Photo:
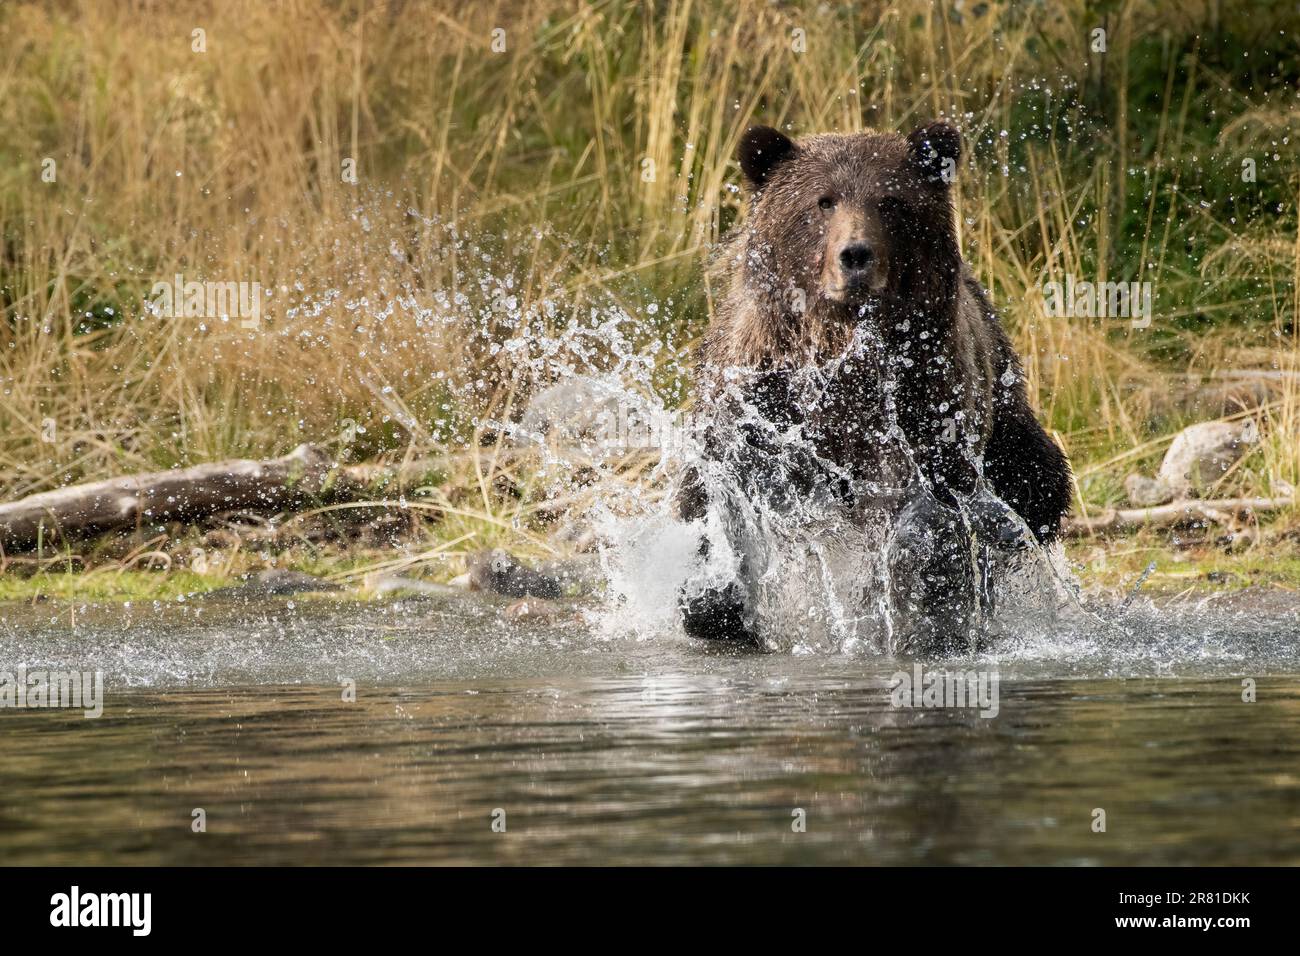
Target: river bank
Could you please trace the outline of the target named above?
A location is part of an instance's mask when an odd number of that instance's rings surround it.
[[[215,592],[245,591],[248,595],[300,594],[331,601],[366,601],[387,595],[442,589],[475,589],[468,572],[485,560],[485,551],[473,547],[473,539],[453,543],[427,538],[391,548],[355,543],[265,548],[204,549],[202,537],[190,542],[141,544],[120,558],[68,552],[59,555],[6,557],[0,575],[0,603],[181,601]],[[1300,530],[1284,524],[1261,528],[1257,538],[1236,551],[1220,536],[1210,540],[1165,531],[1066,541],[1065,554],[1083,590],[1103,594],[1124,594],[1139,584],[1143,594],[1167,596],[1219,594],[1255,589],[1294,593],[1300,605]],[[581,544],[589,552],[582,555],[558,540],[549,552],[534,541],[521,541],[510,553],[519,555],[522,565],[569,566],[586,570],[599,564],[595,543]],[[585,586],[568,587],[568,597]]]

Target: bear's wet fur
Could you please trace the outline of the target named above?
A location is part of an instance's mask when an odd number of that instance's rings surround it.
[[[893,543],[895,579],[913,582],[893,599],[917,615],[906,647],[936,654],[968,647],[974,613],[965,597],[978,591],[969,556],[974,545],[984,557],[1025,544],[1025,525],[1041,543],[1055,538],[1071,501],[1068,459],[1036,420],[1027,395],[1021,364],[987,295],[960,256],[951,194],[962,142],[954,127],[935,121],[904,136],[889,133],[823,134],[792,140],[773,128],[752,126],[742,138],[737,157],[752,195],[748,218],[722,246],[712,266],[719,299],[699,352],[700,405],[705,422],[705,458],[722,459],[769,499],[845,490],[882,477],[881,440],[895,421],[911,451],[906,467],[918,476],[909,499],[898,506],[909,532]],[[757,642],[741,559],[741,580],[682,601],[685,628],[692,636]],[[773,459],[764,437],[799,426],[824,468],[785,470],[776,481],[762,475]],[[677,497],[682,520],[700,519],[710,504],[698,470],[691,470]],[[815,402],[807,400],[805,369],[827,369]],[[853,345],[867,323],[882,367]],[[757,410],[772,428],[748,420],[737,426],[737,405]]]

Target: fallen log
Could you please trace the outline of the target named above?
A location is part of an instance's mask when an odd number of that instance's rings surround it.
[[[1294,506],[1298,500],[1293,497],[1277,498],[1188,499],[1152,507],[1125,509],[1109,509],[1092,517],[1067,519],[1065,531],[1068,537],[1080,537],[1134,530],[1141,528],[1162,528],[1195,521],[1226,523],[1232,516],[1247,512],[1259,512],[1272,511]]]
[[[0,547],[7,551],[24,551],[46,542],[136,527],[148,522],[191,521],[224,511],[242,509],[274,513],[313,501],[347,499],[365,494],[377,484],[419,472],[420,463],[397,466],[364,465],[336,466],[325,449],[306,443],[283,457],[262,461],[239,459],[69,486],[0,505]]]
[[[437,463],[423,460],[397,465],[362,464],[339,467],[321,447],[304,443],[282,458],[259,461],[240,459],[69,486],[0,505],[0,549],[11,552],[29,550],[37,544],[136,527],[148,522],[193,521],[224,511],[246,509],[273,514],[308,502],[345,501],[369,495],[379,485],[419,478]],[[1191,499],[1147,508],[1111,509],[1091,517],[1066,519],[1065,534],[1072,538],[1139,529],[1168,527],[1197,520],[1222,523],[1241,513],[1279,510],[1296,505],[1296,497],[1275,498]]]

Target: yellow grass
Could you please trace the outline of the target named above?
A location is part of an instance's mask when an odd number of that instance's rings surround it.
[[[736,0],[446,2],[199,0],[6,0],[0,15],[0,496],[9,498],[77,480],[185,462],[282,453],[301,441],[334,442],[361,427],[354,455],[423,455],[473,438],[473,416],[522,400],[506,359],[489,346],[616,305],[644,321],[638,336],[685,348],[708,320],[702,261],[743,209],[732,153],[745,126],[757,121],[801,131],[907,128],[939,114],[954,118],[968,137],[959,208],[965,254],[993,292],[1020,347],[1043,415],[1086,476],[1081,489],[1096,505],[1112,500],[1127,469],[1156,463],[1162,440],[1190,417],[1185,410],[1159,415],[1171,375],[1256,367],[1291,373],[1263,413],[1266,440],[1228,480],[1236,491],[1268,495],[1300,482],[1300,241],[1295,230],[1296,164],[1266,167],[1290,192],[1284,214],[1247,221],[1194,203],[1162,205],[1205,130],[1187,80],[1203,67],[1196,51],[1156,78],[1157,108],[1130,92],[1140,42],[1161,35],[1183,41],[1223,14],[1218,4],[1123,3],[1106,17],[1110,45],[1104,60],[1088,50],[1099,15],[1080,3],[954,5],[905,0],[843,5]],[[1101,280],[1127,260],[1158,286],[1157,340],[1122,325],[1044,316],[1038,287],[1068,274]],[[1104,89],[1109,133],[1085,155],[1070,136],[1043,137],[1018,150],[1027,85],[1045,76],[1063,98],[1071,87]],[[154,282],[185,279],[259,282],[268,293],[258,329],[219,319],[164,318],[141,307]],[[1240,88],[1216,146],[1229,158],[1296,128],[1296,105]],[[1192,273],[1166,254],[1191,221],[1209,250]],[[1270,323],[1235,324],[1242,285],[1273,312]],[[1186,310],[1204,311],[1214,327],[1190,332],[1176,322]],[[1123,186],[1129,166],[1151,179],[1147,194]],[[492,311],[501,294],[518,297],[515,313]],[[496,28],[504,29],[505,51],[492,50]],[[1121,213],[1141,226],[1120,235]],[[509,315],[533,315],[525,330]]]

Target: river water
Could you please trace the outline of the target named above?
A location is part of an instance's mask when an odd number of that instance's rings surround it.
[[[1300,603],[1293,595],[1263,595],[1112,611],[1125,626],[1005,638],[985,655],[927,666],[997,676],[996,717],[974,708],[896,707],[890,685],[914,663],[866,654],[726,653],[671,635],[620,635],[571,615],[543,623],[513,622],[498,601],[476,597],[356,603],[327,600],[190,601],[130,606],[11,605],[0,609],[0,671],[43,667],[104,672],[103,716],[88,720],[77,710],[0,708],[0,864],[423,864],[840,863],[844,864],[1300,864]]]

